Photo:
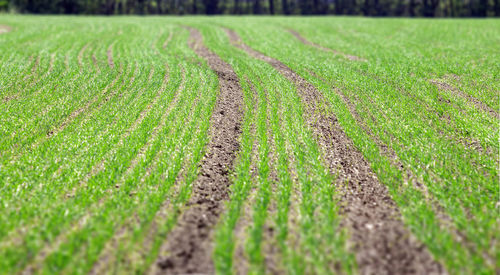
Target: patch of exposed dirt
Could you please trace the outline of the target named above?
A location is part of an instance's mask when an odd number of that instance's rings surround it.
[[[8,32],[12,31],[12,28],[9,26],[4,25],[0,25],[0,34],[8,33]]]
[[[450,92],[456,96],[466,99],[470,103],[480,110],[481,110],[487,113],[491,116],[495,118],[500,118],[498,111],[490,107],[483,102],[473,96],[466,93],[444,81],[439,79],[430,79],[429,82],[437,87],[441,91],[446,91]],[[449,78],[459,79],[458,76],[451,75],[446,77]]]
[[[186,273],[213,273],[214,269],[211,257],[212,247],[211,241],[213,229],[224,207],[223,202],[229,198],[229,187],[231,183],[229,177],[239,146],[239,137],[241,133],[241,129],[243,98],[238,78],[230,66],[204,46],[202,37],[198,30],[189,27],[190,37],[189,46],[201,57],[205,59],[210,67],[217,73],[220,85],[220,93],[217,99],[216,106],[210,121],[210,141],[207,147],[207,151],[202,162],[198,178],[193,186],[191,198],[187,204],[187,208],[181,215],[176,226],[169,235],[166,244],[167,249],[171,255],[157,260],[159,273],[177,274]]]
[[[348,183],[344,191],[342,213],[345,217],[344,225],[350,229],[352,243],[353,242],[359,269],[362,274],[420,274],[445,273],[443,267],[432,258],[425,246],[416,240],[405,226],[396,205],[389,195],[386,187],[380,183],[368,164],[352,142],[343,131],[336,117],[321,110],[319,106],[326,103],[321,93],[305,80],[281,62],[256,51],[245,45],[234,31],[226,30],[232,43],[246,51],[253,57],[266,61],[296,85],[306,109],[306,118],[318,139],[326,160],[332,173],[338,173],[338,181]]]
[[[366,62],[367,60],[358,56],[350,55],[340,52],[339,51],[324,47],[318,44],[312,42],[306,39],[299,34],[299,33],[291,29],[288,31],[304,44],[315,47],[324,51],[332,53],[336,55],[339,55],[349,60],[354,61],[361,61]]]

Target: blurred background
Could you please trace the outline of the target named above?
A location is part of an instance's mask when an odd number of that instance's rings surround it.
[[[385,16],[434,17],[491,17],[500,15],[500,0],[0,0],[0,12],[39,14],[92,14],[113,15],[126,14],[147,15],[170,14],[174,15],[197,14],[242,14],[265,15],[340,15]]]

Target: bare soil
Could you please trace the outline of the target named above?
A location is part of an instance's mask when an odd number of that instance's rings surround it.
[[[424,245],[416,240],[405,226],[396,205],[389,195],[386,187],[380,183],[367,162],[352,142],[343,131],[336,117],[319,108],[327,104],[321,93],[305,80],[281,62],[256,51],[244,44],[234,31],[227,30],[231,42],[246,51],[252,56],[267,62],[297,86],[298,91],[301,96],[307,115],[307,120],[318,139],[331,172],[337,174],[339,183],[348,182],[342,199],[343,203],[342,212],[345,217],[344,225],[349,228],[360,273],[365,274],[440,274],[445,272],[442,266],[432,258]]]
[[[239,146],[239,137],[241,133],[241,129],[243,98],[238,78],[230,66],[204,46],[201,34],[195,29],[189,27],[190,37],[189,46],[201,57],[205,59],[212,70],[217,73],[219,79],[220,91],[213,114],[210,121],[210,135],[211,139],[207,147],[207,151],[201,165],[198,179],[194,184],[191,197],[187,205],[187,209],[182,213],[176,226],[168,236],[166,246],[171,253],[168,257],[158,259],[157,263],[160,273],[174,274],[195,273],[214,273],[214,268],[212,260],[212,232],[224,207],[223,202],[229,198],[230,174]]]

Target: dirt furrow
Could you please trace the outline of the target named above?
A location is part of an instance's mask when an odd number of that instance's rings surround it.
[[[324,47],[318,44],[312,42],[308,40],[303,37],[297,32],[291,29],[288,31],[304,44],[315,47],[324,51],[332,53],[336,55],[339,55],[349,60],[354,61],[361,61],[365,62],[368,60],[353,55],[349,55],[329,48]]]
[[[107,50],[107,54],[108,64],[110,68],[114,68],[115,66],[115,64],[113,58],[113,45],[115,44],[111,44]]]
[[[230,65],[226,63],[204,46],[202,37],[198,30],[189,28],[190,36],[189,46],[201,57],[205,59],[210,67],[217,73],[219,79],[220,91],[213,114],[210,120],[210,140],[207,146],[206,152],[200,168],[199,176],[193,186],[191,196],[187,204],[188,208],[181,215],[176,226],[167,237],[165,246],[170,253],[167,257],[160,257],[157,261],[159,273],[163,272],[172,274],[187,273],[213,273],[214,268],[211,257],[212,251],[212,231],[224,207],[223,202],[229,198],[229,190],[230,182],[229,175],[239,147],[239,138],[241,131],[243,97],[240,85],[237,77]]]
[[[389,158],[392,165],[400,170],[404,178],[406,184],[411,183],[414,187],[422,192],[424,196],[431,204],[441,227],[446,229],[453,233],[455,240],[459,243],[463,243],[467,247],[476,253],[477,253],[477,246],[467,238],[464,233],[459,230],[453,222],[453,219],[449,216],[441,205],[430,193],[426,185],[414,175],[410,168],[403,164],[393,149],[384,142],[376,135],[372,131],[358,113],[354,105],[342,90],[332,87],[334,90],[341,98],[346,105],[356,121],[367,135],[369,135],[379,148],[382,154]],[[319,76],[313,72],[309,71],[313,76],[319,79],[326,84],[330,83],[327,80]],[[415,97],[401,88],[402,87],[394,86],[403,93],[413,98]],[[306,44],[313,44],[302,37],[299,39]],[[485,258],[491,262],[495,262],[486,253]],[[383,81],[378,76],[370,75],[378,81]],[[396,142],[394,136],[390,135],[392,142]],[[450,77],[457,79],[459,77],[451,75]],[[456,142],[456,138],[447,137]],[[485,151],[481,148],[476,150],[481,151]],[[372,105],[377,105],[372,101],[371,101]],[[389,118],[382,113],[387,120]],[[375,119],[372,116],[372,119],[375,123]],[[440,178],[434,176],[437,180]],[[357,99],[356,93],[354,96]]]
[[[453,222],[453,220],[446,212],[442,206],[430,192],[427,187],[413,172],[409,167],[403,164],[403,163],[392,148],[388,146],[376,135],[373,132],[357,112],[355,106],[339,88],[332,87],[342,99],[358,124],[363,130],[377,145],[384,156],[388,157],[392,166],[396,167],[402,174],[406,185],[410,184],[415,188],[420,191],[432,206],[441,227],[446,228],[449,232],[453,232],[453,235],[458,243],[462,243],[477,254],[477,249],[474,243],[469,240],[464,233],[459,230]],[[316,75],[315,75],[325,83],[329,83],[324,79]]]
[[[350,229],[351,239],[354,243],[358,266],[362,274],[402,274],[415,273],[424,274],[444,272],[443,267],[432,258],[424,245],[417,241],[401,221],[401,216],[394,201],[390,198],[386,187],[380,183],[368,164],[352,142],[343,131],[336,117],[320,109],[320,105],[328,105],[321,93],[301,77],[281,62],[256,51],[244,44],[236,33],[231,30],[227,30],[231,42],[236,46],[244,50],[252,56],[267,62],[297,86],[298,91],[302,98],[306,112],[306,118],[318,139],[321,148],[332,173],[338,174],[339,182],[348,182],[342,201],[345,204],[342,211],[345,216],[345,224]]]
[[[349,110],[351,114],[361,128],[377,145],[379,149],[384,156],[388,157],[392,165],[399,168],[403,166],[394,150],[382,141],[378,136],[374,134],[372,130],[358,112],[355,105],[342,90],[332,86],[332,88],[335,92],[342,100]],[[331,85],[331,83],[314,72],[310,71],[309,72],[311,75],[321,80],[323,83]],[[356,97],[356,95],[353,96]]]
[[[444,81],[437,79],[432,79],[428,81],[437,87],[439,91],[446,91],[451,93],[456,96],[464,99],[468,102],[473,105],[478,109],[483,111],[487,113],[491,116],[495,118],[500,118],[500,115],[498,111],[490,107],[483,102],[473,96],[468,94],[453,86],[449,84]]]

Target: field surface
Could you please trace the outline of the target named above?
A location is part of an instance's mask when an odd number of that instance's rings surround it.
[[[0,15],[0,274],[176,274],[180,273],[259,274],[498,274],[500,267],[499,115],[500,101],[500,20],[450,20],[338,18],[202,17],[48,17]]]

